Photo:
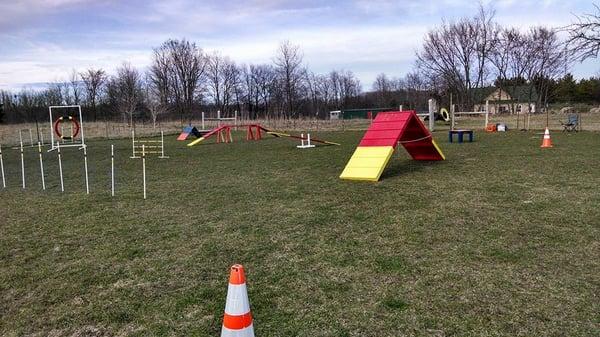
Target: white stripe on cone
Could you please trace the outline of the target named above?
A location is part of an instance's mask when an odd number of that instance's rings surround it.
[[[546,127],[544,135],[544,139],[549,139],[550,137],[549,129],[547,128]]]
[[[222,328],[221,337],[252,337],[256,336],[254,334],[253,326],[252,324],[244,329],[236,330],[229,329],[223,326]]]
[[[229,284],[226,302],[225,313],[234,316],[238,316],[246,314],[250,312],[250,307],[247,292],[246,283],[238,285]]]

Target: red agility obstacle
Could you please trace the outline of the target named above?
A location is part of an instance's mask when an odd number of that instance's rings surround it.
[[[429,131],[413,111],[398,112],[380,112],[376,116],[344,170],[340,176],[341,179],[378,181],[398,143],[400,143],[414,160],[425,161],[437,161],[446,159],[433,139]]]

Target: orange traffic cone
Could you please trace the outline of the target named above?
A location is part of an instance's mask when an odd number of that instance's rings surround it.
[[[229,283],[222,329],[221,337],[254,337],[253,324],[245,280],[244,269],[242,265],[236,264],[231,267]]]
[[[553,147],[552,142],[550,136],[549,130],[550,129],[546,128],[544,133],[543,140],[541,147],[542,148],[548,148]]]

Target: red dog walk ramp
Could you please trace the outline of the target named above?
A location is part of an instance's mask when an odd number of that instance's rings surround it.
[[[246,285],[244,270],[242,265],[236,264],[231,267],[229,283],[222,329],[221,337],[254,337],[253,325]]]
[[[445,160],[445,157],[433,139],[429,131],[413,111],[405,111],[401,112],[382,112],[378,113],[340,176],[341,179],[355,180],[378,181],[398,143],[402,144],[405,149],[414,160],[425,161],[434,161]]]

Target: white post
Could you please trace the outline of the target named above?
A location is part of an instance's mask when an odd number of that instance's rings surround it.
[[[434,125],[435,119],[434,115],[435,107],[435,101],[434,99],[430,99],[428,100],[429,116],[429,129],[430,131],[434,131]]]
[[[455,107],[452,103],[450,106],[451,124],[451,130],[454,130],[455,128]]]
[[[202,126],[202,130],[205,130],[205,116],[204,112],[201,112],[202,120],[201,122]]]
[[[132,137],[132,156],[130,158],[139,158],[137,157],[136,157],[135,142],[135,131],[133,130],[131,131]]]
[[[52,111],[52,107],[49,107],[49,112],[50,130],[51,149],[50,151],[54,149],[54,132],[53,123],[54,123]]]
[[[403,105],[400,105],[399,107],[399,111],[403,111]]]
[[[147,196],[146,191],[146,177],[145,158],[145,145],[142,145],[142,153],[143,179],[143,196],[145,200]]]
[[[45,179],[43,162],[42,153],[42,149],[41,144],[42,143],[38,142],[38,146],[39,158],[40,166],[41,178],[42,186],[43,190],[46,190]]]
[[[89,182],[88,171],[87,152],[87,146],[84,146],[83,148],[84,160],[85,176],[86,190],[86,194],[89,194]]]
[[[161,131],[161,143],[160,141],[161,147],[161,156],[158,158],[170,158],[167,156],[165,156],[164,151],[164,133],[162,129]]]
[[[62,161],[60,149],[60,141],[57,141],[56,144],[57,152],[58,156],[59,170],[60,182],[61,188],[61,192],[64,192],[64,182],[63,178]]]
[[[6,188],[5,174],[4,169],[3,158],[2,154],[1,145],[0,146],[0,168],[2,176],[3,189],[4,188]]]
[[[24,168],[24,160],[23,143],[21,139],[20,144],[21,163],[22,179],[22,188],[25,189],[26,187],[25,175]]]
[[[310,134],[311,133],[307,133],[307,146],[310,147],[311,147]]]
[[[114,198],[115,192],[115,185],[114,166],[114,145],[111,145],[111,196],[113,196]]]
[[[305,134],[301,133],[301,146],[303,147],[305,146],[304,141],[304,135]]]
[[[485,124],[484,129],[486,129],[489,122],[489,100],[486,100],[485,109]]]
[[[82,106],[78,105],[79,115],[80,118],[79,121],[80,126],[81,142],[84,146],[85,144],[84,131],[82,113],[81,107]]]

